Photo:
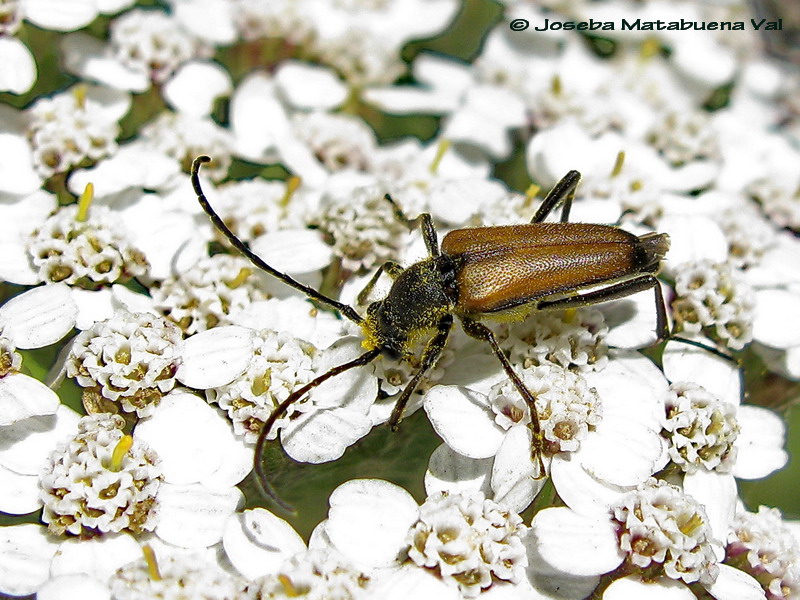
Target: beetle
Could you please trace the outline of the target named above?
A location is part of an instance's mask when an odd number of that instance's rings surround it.
[[[424,342],[419,367],[398,397],[388,423],[395,430],[402,419],[405,406],[426,372],[433,366],[445,346],[456,317],[468,336],[487,342],[531,413],[532,455],[538,459],[540,477],[545,473],[541,456],[544,442],[533,396],[509,362],[491,329],[480,321],[492,317],[523,318],[528,311],[582,307],[620,298],[653,288],[656,306],[656,333],[659,342],[669,337],[664,297],[656,274],[669,246],[669,237],[662,233],[633,234],[615,226],[569,222],[569,213],[581,173],[571,170],[550,190],[528,224],[465,228],[448,232],[439,245],[437,232],[428,212],[410,220],[387,194],[396,217],[409,227],[421,226],[428,257],[405,268],[391,260],[380,267],[359,296],[359,303],[364,301],[383,272],[394,281],[385,298],[368,304],[365,315],[271,267],[247,247],[226,225],[210,205],[200,186],[199,170],[210,158],[202,155],[194,160],[190,178],[199,202],[212,221],[234,247],[259,268],[360,326],[364,336],[365,353],[324,373],[293,392],[275,408],[263,426],[256,445],[254,470],[265,491],[283,510],[292,510],[272,489],[263,470],[263,455],[266,439],[276,420],[304,395],[331,377],[367,364],[382,354],[395,359],[409,356]],[[560,222],[543,222],[560,205]]]

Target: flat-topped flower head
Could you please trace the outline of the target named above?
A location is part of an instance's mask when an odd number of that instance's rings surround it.
[[[224,571],[215,564],[209,563],[202,555],[176,554],[156,559],[154,553],[148,547],[145,551],[145,557],[127,564],[116,571],[109,581],[112,597],[116,600],[182,600],[186,599],[217,600],[247,600],[254,597],[245,591],[247,583],[244,578]]]
[[[743,204],[722,212],[720,225],[728,241],[728,262],[733,266],[740,269],[745,269],[756,266],[760,263],[763,257],[777,242],[777,235],[775,230],[763,216],[750,204]]]
[[[295,390],[303,386],[316,376],[313,360],[317,350],[314,346],[287,333],[263,329],[253,337],[253,354],[245,371],[231,382],[223,386],[206,390],[206,396],[209,401],[218,403],[228,414],[233,424],[235,433],[244,436],[247,442],[255,443],[263,425],[275,408]],[[292,414],[302,409],[303,401],[293,405],[273,426],[268,439],[274,439],[282,427],[288,423]]]
[[[394,215],[392,207],[375,187],[357,188],[346,196],[338,195],[327,195],[321,203],[319,216],[312,219],[332,244],[335,254],[341,258],[343,267],[353,272],[370,270],[389,260],[397,257],[408,234],[408,229]]]
[[[57,173],[64,173],[86,161],[95,161],[115,152],[117,148],[116,139],[120,131],[116,121],[110,120],[102,106],[86,96],[86,87],[78,86],[67,92],[37,100],[28,110],[29,121],[27,133],[32,149],[32,157],[35,169],[42,177],[47,178]]]
[[[233,12],[234,23],[242,39],[248,42],[265,38],[281,38],[295,45],[300,45],[309,41],[313,36],[313,26],[304,12],[305,8],[301,0],[274,0],[268,3],[259,2],[255,3],[249,0],[234,0],[235,8]]]
[[[589,386],[581,374],[556,365],[526,368],[521,374],[523,381],[534,397],[546,451],[550,454],[576,451],[584,438],[602,421],[602,404],[597,391]],[[516,424],[529,424],[531,419],[529,409],[511,380],[505,380],[491,387],[488,397],[497,424],[507,430]]]
[[[136,412],[140,418],[151,414],[163,395],[175,386],[175,375],[181,359],[182,337],[180,329],[162,317],[150,314],[119,312],[110,319],[96,323],[76,337],[67,360],[67,375],[75,378],[84,389],[84,404],[90,411],[106,411],[109,402],[115,403],[123,412]]]
[[[798,182],[794,181],[794,188],[791,182],[775,178],[762,178],[755,181],[747,187],[747,193],[760,204],[765,214],[776,226],[781,228],[785,227],[800,232],[800,188]]]
[[[717,560],[711,543],[711,530],[708,518],[702,506],[691,497],[684,494],[678,487],[656,479],[652,479],[625,495],[611,507],[613,519],[616,523],[620,546],[627,555],[627,561],[632,565],[639,568],[646,577],[655,579],[663,574],[670,578],[688,583],[699,582],[707,586],[716,580],[718,571]]]
[[[727,541],[725,562],[750,574],[761,584],[769,600],[787,600],[800,596],[800,545],[777,509],[760,506],[757,513],[742,511],[738,512],[732,522]]]
[[[672,302],[672,310],[677,330],[692,335],[707,332],[733,350],[741,350],[752,341],[755,298],[753,291],[740,272],[734,269],[728,263],[716,263],[707,259],[685,263],[676,268],[675,292],[677,296]]]
[[[697,111],[670,111],[663,115],[660,121],[653,126],[647,136],[647,140],[667,161],[676,166],[683,165],[692,161],[715,158],[720,154],[717,145],[717,135],[710,125],[710,119],[706,113]]]
[[[370,85],[388,85],[403,74],[405,68],[397,49],[388,45],[384,41],[368,30],[357,26],[352,28],[344,35],[335,39],[318,41],[314,47],[319,53],[321,61],[337,69],[352,87],[358,88]]]
[[[440,577],[457,585],[464,597],[476,597],[496,581],[519,583],[524,576],[528,558],[521,539],[526,530],[521,517],[486,497],[480,492],[454,494],[440,493],[430,496],[420,508],[419,520],[409,532],[408,541],[409,545],[408,556],[417,565],[434,570]]]
[[[368,598],[367,591],[370,578],[337,553],[326,549],[311,549],[298,553],[286,560],[276,572],[258,579],[249,585],[248,590],[254,593],[254,597],[259,598],[280,600],[300,597],[309,600],[358,600]]]
[[[364,121],[353,116],[316,111],[310,114],[299,114],[295,116],[294,123],[295,134],[306,144],[325,167],[332,172],[347,169],[368,171],[377,146],[374,133]]]
[[[210,257],[202,258],[185,273],[165,279],[160,286],[152,288],[151,292],[155,306],[169,319],[176,324],[188,335],[229,323],[229,316],[237,311],[249,306],[252,302],[269,298],[269,294],[263,290],[261,279],[250,262],[242,257],[223,254],[217,254]]]
[[[153,530],[157,521],[157,495],[162,479],[158,456],[146,445],[123,433],[124,419],[117,415],[102,413],[81,418],[78,427],[78,434],[69,440],[58,444],[40,478],[41,491],[40,497],[44,505],[43,520],[53,534],[69,533],[74,535],[125,531],[135,533]]]
[[[143,253],[132,244],[120,217],[105,206],[93,206],[87,216],[82,215],[82,208],[77,205],[67,205],[59,208],[39,227],[32,232],[26,243],[26,249],[41,281],[46,282],[61,282],[91,289],[101,285],[127,281],[145,274],[148,268],[148,263]]]
[[[572,370],[589,371],[602,369],[608,360],[605,338],[608,333],[603,314],[598,310],[590,308],[582,308],[559,311],[546,311],[536,312],[528,316],[524,322],[511,328],[508,337],[501,345],[509,351],[509,358],[512,362],[525,368],[549,364],[555,364]]]
[[[665,436],[669,441],[669,455],[671,460],[686,472],[695,472],[700,469],[722,472],[729,472],[735,463],[737,453],[734,444],[740,430],[736,420],[736,406],[718,399],[699,385],[689,382],[678,382],[670,385],[670,393],[665,403],[666,415],[663,424]]]
[[[134,72],[146,76],[155,83],[164,83],[180,65],[192,58],[210,56],[211,50],[178,24],[174,18],[161,11],[146,10],[132,10],[114,20],[110,26],[111,53],[124,66]]]

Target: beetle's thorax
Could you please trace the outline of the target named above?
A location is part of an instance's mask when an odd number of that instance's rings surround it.
[[[384,299],[373,303],[369,306],[363,327],[366,336],[365,347],[379,347],[394,353],[407,354],[412,343],[421,336],[437,326],[444,316],[451,313],[457,300],[457,290],[455,280],[455,268],[450,258],[445,255],[418,262],[404,270],[397,278]]]

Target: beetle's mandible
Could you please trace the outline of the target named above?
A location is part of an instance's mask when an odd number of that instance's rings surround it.
[[[349,362],[334,367],[298,389],[276,407],[263,426],[255,450],[255,472],[268,495],[285,510],[292,510],[271,488],[264,472],[262,457],[266,439],[274,424],[294,402],[328,379],[350,369],[366,365],[382,353],[397,358],[410,355],[419,343],[424,343],[419,367],[399,396],[388,423],[394,429],[399,425],[409,398],[443,350],[456,317],[469,336],[487,342],[530,410],[533,451],[541,475],[545,474],[541,455],[544,443],[533,396],[512,367],[491,330],[480,320],[510,314],[521,317],[529,310],[562,309],[585,306],[620,298],[648,289],[654,289],[656,309],[656,331],[659,342],[669,335],[664,299],[656,274],[670,244],[667,234],[653,233],[637,236],[615,226],[567,222],[580,173],[571,170],[552,188],[528,224],[457,229],[446,234],[440,246],[431,216],[427,212],[409,220],[387,194],[396,216],[410,228],[420,224],[429,257],[406,268],[392,261],[381,266],[359,297],[359,303],[364,301],[383,272],[394,280],[386,297],[369,304],[363,317],[352,307],[327,296],[268,265],[232,233],[206,200],[199,181],[200,166],[211,158],[200,155],[192,165],[191,180],[201,206],[234,247],[258,267],[359,325],[364,335],[365,352]],[[556,207],[561,206],[560,222],[542,222]]]

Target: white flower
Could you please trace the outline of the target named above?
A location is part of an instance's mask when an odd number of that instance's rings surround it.
[[[124,530],[136,533],[156,527],[157,496],[162,477],[158,464],[159,460],[156,454],[143,443],[122,433],[125,422],[121,417],[105,413],[82,418],[78,425],[79,435],[55,448],[41,477],[41,498],[44,505],[43,520],[53,534],[69,533],[75,535],[94,531],[103,532],[117,532]]]

